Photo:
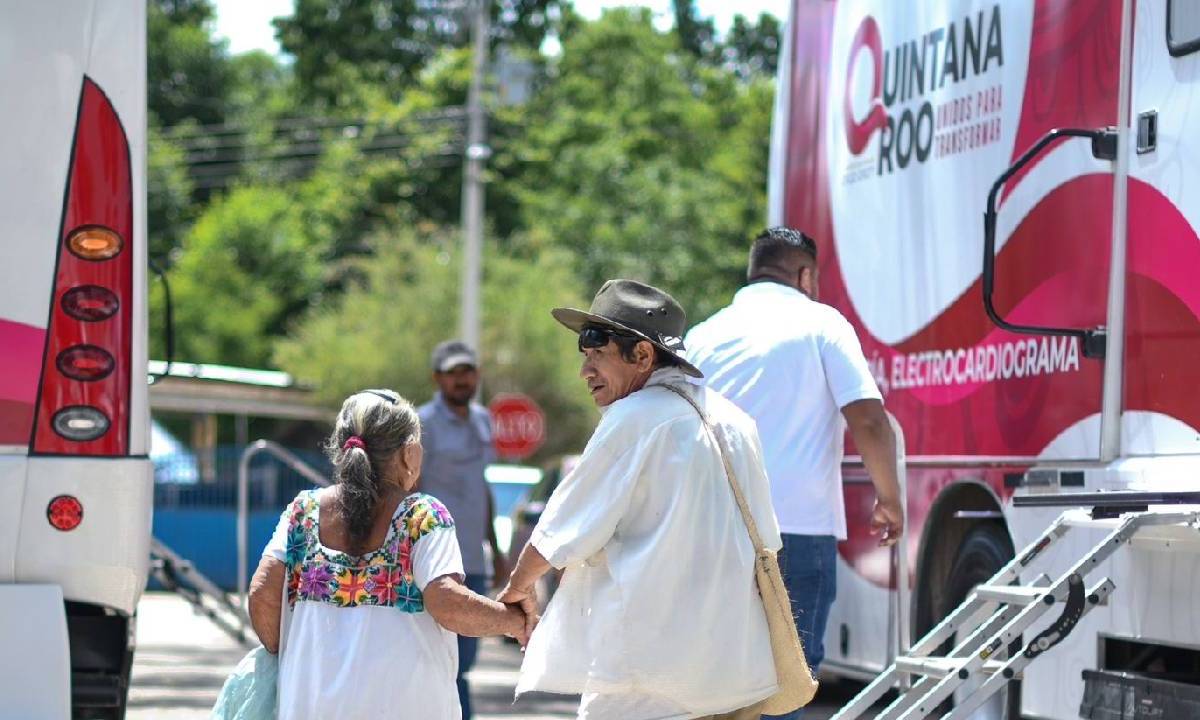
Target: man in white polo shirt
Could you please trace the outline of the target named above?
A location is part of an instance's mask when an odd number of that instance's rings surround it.
[[[847,426],[876,489],[877,499],[871,520],[872,531],[881,535],[880,545],[893,545],[904,531],[895,460],[895,441],[879,393],[851,324],[835,309],[817,302],[818,271],[814,241],[796,230],[779,227],[766,230],[755,239],[749,258],[748,284],[736,294],[732,303],[692,329],[686,338],[687,359],[706,376],[708,387],[727,397],[756,421],[783,543],[780,560],[806,655],[814,674],[823,659],[825,626],[836,591],[836,542],[847,537],[841,478],[844,434]],[[784,718],[799,718],[799,711]]]

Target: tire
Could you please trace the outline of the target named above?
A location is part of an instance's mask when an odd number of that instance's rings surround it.
[[[72,675],[83,679],[79,685],[73,680],[72,717],[81,720],[121,720],[126,716],[134,651],[131,640],[136,621],[136,613],[129,617],[107,612],[94,604],[67,602],[68,629],[71,634]],[[93,694],[96,688],[89,688],[89,678],[98,684],[100,696]],[[109,695],[108,690],[114,683],[117,687],[115,697]]]
[[[938,608],[937,617],[939,622],[961,605],[976,586],[987,581],[1014,557],[1014,548],[1005,527],[998,523],[982,523],[968,532],[960,546],[947,580],[943,606]],[[972,715],[972,719],[1005,720],[1018,720],[1020,716],[1020,681],[1013,680],[981,709]],[[1021,644],[1019,640],[1009,645],[1009,654],[1020,651]],[[956,642],[955,637],[942,649],[947,653]],[[948,712],[953,703],[947,701],[942,712]]]

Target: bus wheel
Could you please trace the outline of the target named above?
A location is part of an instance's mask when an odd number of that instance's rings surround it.
[[[988,580],[1014,557],[1014,548],[1005,527],[999,523],[982,523],[971,529],[963,539],[948,577],[943,607],[939,608],[938,618],[944,618],[965,601],[974,588]],[[971,715],[972,720],[1018,720],[1020,716],[1020,682],[1015,680],[1009,682],[1006,687],[994,695],[978,710]],[[964,697],[981,682],[974,679],[954,694],[956,699]],[[1021,643],[1019,639],[1008,647],[1008,654],[1020,651]],[[948,652],[957,641],[956,637],[943,649]]]

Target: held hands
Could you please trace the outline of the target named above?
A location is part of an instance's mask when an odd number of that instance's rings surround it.
[[[518,640],[523,651],[528,644],[529,639],[540,620],[539,609],[537,601],[536,592],[533,587],[525,588],[516,588],[509,584],[500,592],[496,599],[507,606],[512,614],[515,621],[513,631],[506,634]]]
[[[880,535],[879,546],[884,547],[890,547],[898,542],[904,531],[904,522],[902,509],[898,500],[892,500],[882,501],[877,498],[870,520],[870,531],[872,535]]]
[[[529,641],[529,635],[526,631],[527,624],[525,615],[519,605],[511,604],[505,604],[506,626],[505,635],[514,639],[518,642],[523,652]]]

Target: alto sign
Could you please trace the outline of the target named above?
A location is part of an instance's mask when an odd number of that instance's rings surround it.
[[[531,455],[543,444],[545,437],[545,417],[539,406],[530,398],[521,394],[502,394],[495,396],[489,405],[493,435],[493,443],[499,457],[505,459],[523,459]]]

